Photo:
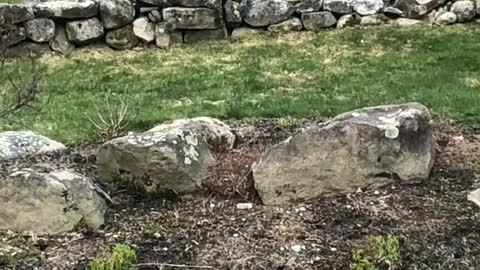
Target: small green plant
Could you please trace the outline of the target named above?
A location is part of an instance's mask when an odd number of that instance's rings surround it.
[[[286,128],[292,128],[296,126],[297,124],[297,122],[295,118],[288,116],[286,117],[278,118],[276,122],[276,123],[279,127]]]
[[[394,269],[395,265],[399,263],[401,259],[399,248],[399,241],[397,237],[393,235],[389,235],[385,237],[381,236],[372,238],[366,243],[365,247],[355,248],[352,252],[352,262],[350,265],[350,270],[377,270],[384,269],[384,267],[380,268],[381,265],[387,265],[389,269]]]
[[[89,269],[92,270],[137,270],[137,256],[135,250],[128,245],[124,244],[116,244],[112,251],[97,257],[92,260],[89,264]]]

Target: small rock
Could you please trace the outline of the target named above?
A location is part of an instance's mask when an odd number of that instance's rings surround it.
[[[475,5],[474,2],[467,0],[462,0],[460,1],[456,1],[452,6],[450,10],[452,12],[457,15],[457,22],[466,22],[471,20],[475,17],[476,13]]]
[[[348,14],[340,17],[337,23],[337,28],[340,29],[347,27],[351,27],[359,24],[360,23],[360,19],[358,15],[354,14]]]
[[[387,14],[389,14],[397,16],[404,16],[404,13],[399,9],[391,6],[384,8],[384,13]]]
[[[353,12],[352,0],[324,0],[323,7],[324,10],[329,11],[340,14],[349,14]]]
[[[78,44],[85,44],[94,41],[99,40],[104,34],[104,29],[103,25],[98,18],[94,17],[92,18],[83,20],[71,21],[66,24],[66,31],[68,39],[72,42]]]
[[[295,245],[291,247],[291,250],[297,253],[300,253],[303,249],[301,245]]]
[[[111,31],[107,32],[105,40],[108,45],[113,48],[117,50],[124,50],[131,49],[137,45],[139,41],[138,40],[133,31],[133,27],[132,25],[128,25],[121,28]]]
[[[37,134],[30,131],[8,131],[0,133],[0,160],[5,160],[18,158],[24,156],[30,155],[34,155],[57,151],[65,149],[64,145],[58,142],[52,140],[48,138]]]
[[[286,20],[295,12],[295,8],[289,3],[285,0],[242,0],[241,5],[242,16],[245,22],[250,25],[254,27],[261,27],[270,25],[278,23]]]
[[[326,28],[334,26],[337,22],[337,21],[331,12],[325,11],[320,11],[322,12],[304,13],[302,14],[301,18],[305,29],[312,31],[318,31],[323,29]]]
[[[372,15],[378,13],[383,9],[384,5],[383,1],[381,0],[354,0],[352,1],[353,9],[354,11],[363,16],[368,15]]]
[[[50,40],[49,44],[52,50],[60,53],[64,55],[66,55],[70,53],[75,49],[75,45],[68,40],[66,33],[65,27],[62,25],[56,25],[55,29],[55,33],[53,38],[54,39]]]
[[[141,40],[148,43],[152,42],[155,38],[155,25],[149,21],[147,17],[140,17],[133,22],[133,31],[136,36]]]
[[[268,27],[268,31],[275,33],[287,32],[300,31],[303,29],[303,25],[300,19],[296,18],[292,18],[288,20],[280,23],[271,25]]]
[[[436,17],[435,22],[441,24],[453,24],[457,22],[457,16],[455,13],[451,12],[442,12],[441,14]]]
[[[253,204],[251,203],[239,203],[236,205],[237,209],[242,210],[248,210],[253,208]]]
[[[53,20],[43,18],[39,18],[28,21],[24,24],[25,28],[25,32],[27,37],[36,42],[41,43],[50,41],[55,35],[55,24]]]
[[[478,189],[474,191],[469,193],[467,197],[468,200],[476,204],[476,205],[480,207],[480,189]]]
[[[157,23],[162,22],[163,18],[161,12],[157,10],[152,10],[148,15],[148,17],[152,22]]]

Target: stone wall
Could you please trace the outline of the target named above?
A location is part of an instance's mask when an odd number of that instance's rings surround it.
[[[393,4],[386,0],[222,0],[138,0],[134,2],[127,0],[79,0],[75,1],[41,0],[26,0],[26,4],[20,5],[0,4],[0,34],[2,47],[9,47],[9,51],[25,53],[29,50],[51,50],[63,54],[67,54],[77,47],[95,43],[105,43],[112,48],[120,50],[131,49],[137,46],[155,45],[161,48],[166,48],[179,43],[192,43],[200,41],[231,38],[235,40],[252,33],[268,34],[295,31],[319,31],[332,28],[341,28],[358,25],[367,26],[386,24],[405,26],[426,22],[449,24],[472,21],[480,11],[480,4],[469,0],[449,2],[445,0],[397,0]]]

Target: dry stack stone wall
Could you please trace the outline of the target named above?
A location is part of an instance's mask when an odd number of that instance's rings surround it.
[[[230,38],[235,40],[252,33],[277,33],[295,31],[319,31],[331,28],[342,28],[355,25],[366,26],[389,24],[405,26],[427,22],[442,24],[464,23],[474,20],[480,10],[480,1],[464,0],[455,1],[439,0],[397,0],[393,2],[386,0],[157,0],[65,0],[61,1],[51,0],[26,0],[26,4],[0,4],[0,34],[2,47],[8,47],[8,51],[20,54],[30,51],[53,51],[63,54],[67,54],[79,46],[95,43],[103,43],[117,50],[131,49],[137,46],[155,45],[161,48],[166,48],[179,43],[192,43],[200,41],[224,39]]]

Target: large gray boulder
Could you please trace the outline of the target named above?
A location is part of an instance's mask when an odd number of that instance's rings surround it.
[[[363,16],[367,15],[371,15],[379,13],[383,8],[384,4],[383,0],[352,0],[352,2],[353,10],[359,14]]]
[[[98,6],[96,1],[88,0],[71,0],[69,1],[51,1],[39,3],[33,6],[34,12],[37,17],[51,18],[70,19],[74,19],[89,18],[98,15]]]
[[[187,7],[196,7],[217,8],[215,9],[221,8],[222,2],[221,0],[140,0],[141,2],[160,7],[170,7],[174,6]]]
[[[11,46],[20,42],[26,39],[26,36],[25,29],[16,25],[3,24],[5,25],[0,25],[0,40],[1,44],[6,46],[7,47]]]
[[[70,53],[75,49],[75,45],[71,42],[68,39],[66,32],[65,26],[63,25],[56,25],[55,30],[55,34],[52,40],[50,40],[49,44],[52,50],[61,54],[66,55]]]
[[[228,0],[225,2],[224,9],[225,19],[228,27],[233,28],[235,28],[241,25],[243,21],[240,10],[240,5],[239,3],[232,0]]]
[[[54,21],[49,19],[43,18],[37,18],[24,23],[25,31],[27,37],[36,42],[41,43],[50,41],[55,35],[55,25]]]
[[[435,143],[430,124],[431,118],[427,108],[417,103],[366,108],[340,115],[328,122],[309,128],[268,150],[253,168],[255,186],[263,202],[268,205],[282,204],[294,200],[307,200],[322,195],[355,192],[358,188],[377,187],[398,181],[417,181],[428,177],[434,161]]]
[[[107,45],[108,45],[112,48],[118,50],[125,50],[134,48],[139,42],[133,31],[133,26],[131,25],[127,25],[127,26],[107,32],[105,39]]]
[[[337,22],[336,18],[335,18],[331,12],[325,11],[320,11],[322,12],[303,13],[301,17],[303,24],[305,28],[306,29],[310,31],[317,31],[334,26]]]
[[[99,5],[99,10],[102,21],[104,25],[105,29],[113,29],[121,27],[133,22],[135,15],[135,10],[131,1],[129,0],[100,0]]]
[[[0,161],[5,160],[18,158],[23,156],[40,154],[50,152],[57,151],[65,149],[64,145],[60,143],[43,136],[37,134],[30,131],[8,131],[0,133]]]
[[[278,33],[287,32],[300,31],[303,29],[303,25],[300,19],[296,18],[292,18],[277,24],[270,25],[267,30],[273,33]]]
[[[323,4],[323,8],[324,10],[339,14],[349,14],[353,12],[352,0],[324,0]]]
[[[70,171],[58,171],[47,174],[40,173],[29,170],[16,171],[1,182],[0,189],[0,228],[20,232],[31,232],[39,234],[47,233],[52,234],[67,232],[73,230],[76,226],[81,225],[96,229],[104,223],[104,215],[107,209],[107,205],[104,199],[109,197],[92,183],[89,179]]]
[[[460,1],[456,1],[452,6],[450,10],[452,12],[457,15],[457,22],[466,22],[471,20],[475,17],[476,13],[476,10],[474,2],[467,0],[464,0]]]
[[[191,8],[173,7],[162,9],[162,14],[165,21],[173,24],[176,29],[216,29],[222,27],[222,18],[219,10],[206,8]]]
[[[187,43],[194,43],[203,41],[220,40],[226,39],[228,36],[227,30],[224,28],[218,28],[220,29],[206,30],[195,30],[185,31],[184,36],[184,42]]]
[[[133,22],[133,31],[136,36],[141,40],[144,42],[148,43],[152,42],[155,38],[155,24],[149,21],[150,20],[146,17],[140,17]]]
[[[173,192],[177,194],[186,194],[196,191],[202,185],[202,181],[207,175],[209,166],[214,160],[212,151],[232,149],[235,138],[228,126],[216,119],[201,117],[190,119],[182,119],[158,126],[146,132],[127,136],[115,139],[104,144],[99,151],[97,157],[98,172],[100,180],[114,188],[129,186],[133,185],[144,192],[159,194]]]
[[[99,40],[104,34],[104,30],[103,25],[98,18],[94,17],[93,18],[81,20],[71,21],[66,24],[66,32],[69,40],[76,44],[86,44],[93,41]]]
[[[30,20],[34,18],[33,8],[27,5],[13,5],[2,3],[0,3],[0,17],[4,17],[4,23],[9,24],[14,24]]]
[[[256,27],[260,27],[278,23],[286,20],[295,12],[295,8],[286,0],[242,0],[241,5],[241,12],[245,22],[250,25]]]

